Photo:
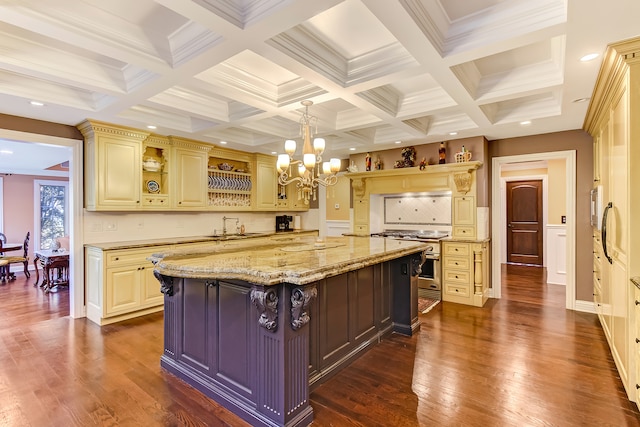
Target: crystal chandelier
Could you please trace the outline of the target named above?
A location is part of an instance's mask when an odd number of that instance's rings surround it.
[[[303,199],[307,205],[311,196],[316,200],[316,190],[319,185],[328,186],[335,185],[337,181],[336,173],[340,170],[340,159],[333,158],[328,162],[323,162],[321,156],[325,148],[325,138],[313,138],[313,147],[311,141],[313,135],[311,127],[314,126],[317,134],[317,117],[309,115],[308,108],[314,103],[309,100],[305,100],[300,103],[306,108],[300,120],[300,133],[303,139],[302,160],[295,160],[293,156],[296,150],[296,140],[285,140],[285,148],[286,154],[279,154],[277,162],[277,168],[279,172],[278,183],[283,186],[296,183],[298,191],[298,200]],[[298,176],[292,176],[292,165],[298,165]]]

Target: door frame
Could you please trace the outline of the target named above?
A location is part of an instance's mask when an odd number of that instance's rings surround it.
[[[501,184],[500,173],[503,164],[534,161],[541,160],[564,159],[566,167],[565,172],[566,200],[566,237],[567,241],[566,254],[566,267],[565,308],[575,311],[576,303],[575,297],[576,293],[576,182],[576,150],[571,150],[562,151],[538,153],[499,157],[492,158],[491,184],[492,188],[491,207],[492,216],[491,225],[491,250],[493,254],[502,254],[504,244],[501,239],[501,230],[504,223],[501,213],[506,209],[506,199],[503,203],[500,188]],[[492,285],[490,297],[501,298],[501,256],[493,256],[491,261],[492,267]]]
[[[503,207],[505,208],[500,211],[502,224],[503,224],[501,235],[501,245],[502,251],[500,254],[501,263],[507,263],[506,220],[507,209],[506,199],[506,182],[533,180],[542,180],[543,217],[543,228],[542,232],[543,240],[543,267],[547,267],[547,256],[546,245],[547,241],[546,236],[546,230],[548,222],[548,175],[524,175],[522,176],[518,176],[500,177],[500,188]]]
[[[40,143],[65,147],[69,150],[69,218],[70,247],[69,284],[69,302],[70,318],[86,317],[84,284],[83,211],[83,140],[74,139],[5,129],[0,128],[0,138],[29,143]]]

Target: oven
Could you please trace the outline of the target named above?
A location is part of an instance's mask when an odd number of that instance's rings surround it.
[[[423,230],[418,231],[412,230],[386,230],[379,233],[373,233],[371,237],[383,237],[424,242],[430,244],[424,252],[425,260],[422,265],[420,274],[418,276],[418,296],[433,299],[441,300],[441,281],[440,240],[448,236],[448,233],[439,231]]]
[[[439,251],[436,253],[425,251],[425,260],[422,265],[421,272],[418,276],[418,288],[435,291],[440,294],[441,290],[441,267]],[[433,246],[440,246],[440,242],[436,242]]]

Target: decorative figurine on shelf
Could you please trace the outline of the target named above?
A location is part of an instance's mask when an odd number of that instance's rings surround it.
[[[425,169],[427,164],[426,159],[427,158],[423,157],[419,165],[419,169],[422,170],[424,170]]]
[[[365,157],[365,170],[367,171],[371,171],[371,157],[370,153],[367,153]]]
[[[446,150],[445,143],[443,142],[440,143],[439,152],[439,164],[445,164],[446,162]]]
[[[405,167],[413,167],[416,159],[416,153],[415,149],[412,145],[411,147],[404,148],[401,153],[403,158],[404,166]]]
[[[472,153],[466,149],[464,145],[463,145],[460,152],[456,153],[455,155],[455,159],[456,163],[461,163],[470,161],[472,157]]]
[[[374,164],[375,170],[382,170],[382,164],[381,160],[379,156],[378,155]]]
[[[394,168],[398,168],[413,167],[415,162],[416,157],[416,153],[415,149],[412,145],[411,147],[407,147],[402,149],[401,154],[404,159],[395,161]]]
[[[349,167],[347,167],[347,169],[348,171],[353,173],[358,172],[358,168],[354,161],[352,160]]]

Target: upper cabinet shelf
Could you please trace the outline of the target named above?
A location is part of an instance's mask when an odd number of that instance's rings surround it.
[[[85,139],[84,161],[85,171],[85,209],[92,211],[182,210],[208,210],[231,211],[276,210],[275,157],[218,147],[198,141],[172,136],[161,136],[134,129],[91,120],[87,120],[78,126]]]

